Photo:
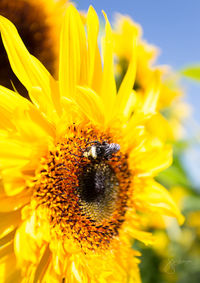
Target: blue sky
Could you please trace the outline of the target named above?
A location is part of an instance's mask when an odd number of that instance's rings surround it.
[[[111,22],[114,20],[114,16],[116,12],[129,15],[143,27],[143,38],[150,43],[159,47],[161,52],[157,62],[160,64],[166,64],[172,66],[173,69],[178,70],[192,63],[200,63],[200,0],[132,0],[121,0],[117,1],[109,0],[103,0],[99,1],[95,0],[82,0],[76,1],[78,9],[85,10],[91,5],[95,8],[100,17],[102,8],[107,13],[108,17]],[[193,106],[193,117],[200,126],[200,84],[187,80],[183,80],[183,86],[186,91],[186,100]],[[196,147],[186,153],[185,163],[189,170],[194,181],[200,186],[200,176],[199,171],[200,165],[200,150],[198,150],[200,143],[200,141]],[[188,120],[187,127],[189,128],[188,135],[196,135],[198,130],[200,138],[200,129],[191,131],[190,122]]]

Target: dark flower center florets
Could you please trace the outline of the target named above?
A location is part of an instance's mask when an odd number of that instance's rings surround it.
[[[61,230],[64,238],[73,238],[83,250],[93,250],[100,247],[105,249],[110,243],[112,238],[118,235],[119,229],[124,221],[127,208],[127,202],[131,180],[131,176],[128,167],[126,154],[121,153],[119,144],[113,142],[110,136],[101,133],[93,128],[84,131],[77,128],[79,127],[70,127],[70,137],[64,138],[56,145],[55,152],[51,151],[46,159],[35,181],[35,192],[34,197],[39,205],[45,206],[49,211],[51,225],[60,234]]]

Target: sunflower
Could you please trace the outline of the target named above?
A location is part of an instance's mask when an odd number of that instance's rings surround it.
[[[127,70],[131,57],[133,39],[136,38],[138,42],[136,52],[136,77],[133,89],[136,91],[138,103],[137,107],[143,106],[145,94],[148,89],[154,75],[157,71],[160,85],[160,94],[157,105],[158,114],[156,119],[157,125],[156,127],[154,121],[152,127],[154,128],[165,128],[165,137],[173,141],[179,139],[184,136],[184,131],[182,123],[183,119],[189,116],[190,110],[189,106],[182,101],[183,95],[183,91],[179,84],[179,78],[166,66],[159,66],[155,64],[159,51],[156,47],[147,43],[142,37],[142,28],[130,18],[130,17],[118,14],[116,18],[114,30],[114,51],[116,55],[116,77],[119,86]],[[177,114],[181,111],[181,115]],[[164,133],[160,133],[163,137]]]
[[[0,87],[1,136],[0,159],[2,181],[0,197],[0,231],[1,235],[0,266],[1,281],[10,282],[140,282],[138,266],[138,252],[132,249],[132,239],[137,239],[147,244],[152,242],[151,234],[143,231],[142,223],[140,215],[152,212],[174,216],[182,223],[183,218],[166,189],[154,180],[154,176],[171,164],[171,147],[145,129],[149,119],[156,114],[156,108],[159,95],[159,86],[156,73],[145,96],[144,105],[133,113],[135,95],[132,91],[135,71],[135,44],[128,69],[117,93],[114,75],[113,54],[113,35],[111,27],[105,13],[105,37],[103,43],[103,65],[97,43],[99,24],[98,18],[92,6],[88,10],[85,27],[78,12],[73,5],[69,5],[62,25],[60,43],[59,80],[55,80],[38,60],[28,52],[12,23],[4,17],[0,17],[0,29],[4,45],[13,71],[28,91],[31,101],[22,97],[16,92]]]
[[[63,0],[55,1],[57,0],[40,0],[36,1],[32,0],[17,0],[13,1],[5,0],[0,0],[0,14],[14,23],[18,30],[21,37],[30,53],[37,57],[51,73],[56,74],[59,50],[59,34],[61,22],[67,1]],[[27,92],[10,68],[6,53],[3,45],[1,41],[0,48],[0,57],[1,65],[0,72],[1,84],[8,88],[13,89],[13,85],[21,95],[27,96]]]

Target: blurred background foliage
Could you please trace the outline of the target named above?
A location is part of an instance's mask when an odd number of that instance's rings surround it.
[[[135,247],[142,252],[140,268],[143,283],[149,283],[153,282],[164,283],[173,282],[182,283],[186,283],[190,282],[195,283],[200,282],[200,187],[195,187],[187,169],[184,166],[183,158],[184,152],[188,147],[192,146],[191,139],[182,139],[173,145],[174,150],[173,163],[171,167],[158,175],[157,180],[171,191],[171,193],[182,212],[185,217],[185,223],[177,230],[176,224],[174,225],[169,223],[167,227],[167,234],[165,234],[165,230],[156,228],[150,229],[155,233],[157,238],[154,247],[146,247],[140,243],[135,243]],[[200,82],[200,65],[192,65],[185,68],[180,72],[182,75]]]
[[[157,180],[170,190],[173,197],[185,217],[185,223],[180,227],[178,227],[176,222],[171,219],[166,219],[166,229],[161,227],[150,227],[148,231],[152,231],[156,235],[155,244],[151,247],[147,247],[138,242],[134,245],[142,254],[140,268],[143,283],[166,283],[170,282],[187,283],[189,282],[196,283],[200,282],[200,188],[193,186],[192,181],[189,177],[187,170],[183,167],[182,157],[185,147],[189,146],[186,141],[177,143],[174,146],[174,160],[172,166],[157,177]]]

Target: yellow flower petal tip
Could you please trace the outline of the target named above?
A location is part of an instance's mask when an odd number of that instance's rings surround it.
[[[156,114],[157,96],[157,86],[152,87],[142,107],[136,108],[137,102],[133,89],[135,66],[132,62],[117,92],[114,71],[113,34],[109,25],[105,27],[104,54],[102,58],[98,42],[98,19],[93,8],[89,8],[85,26],[76,8],[70,4],[64,18],[61,31],[59,75],[58,82],[53,78],[39,61],[29,53],[12,24],[1,17],[0,27],[5,47],[13,70],[29,92],[31,101],[26,100],[17,93],[0,86],[0,132],[1,136],[0,159],[2,186],[0,197],[0,227],[2,247],[1,254],[1,263],[5,271],[2,276],[4,281],[14,278],[25,278],[30,282],[126,282],[140,282],[137,253],[131,247],[131,238],[137,239],[147,244],[152,242],[152,234],[142,231],[140,215],[145,214],[148,220],[149,213],[173,214],[174,207],[170,197],[163,188],[153,181],[155,175],[169,166],[171,161],[171,152],[168,145],[149,131],[147,125],[152,116]],[[10,205],[5,207],[4,202]],[[11,269],[9,263],[13,263]]]

